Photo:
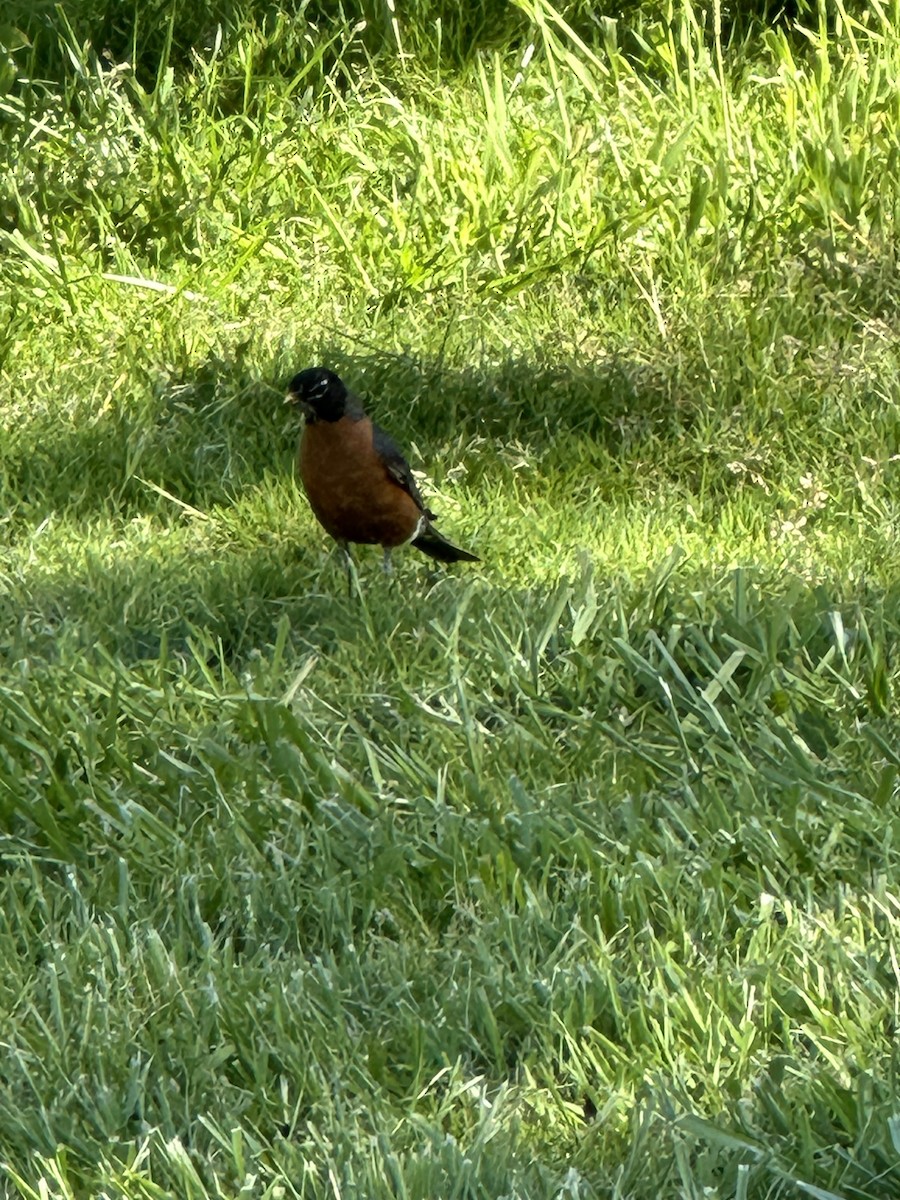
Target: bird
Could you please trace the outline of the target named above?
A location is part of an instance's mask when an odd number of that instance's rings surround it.
[[[349,572],[353,566],[349,543],[382,546],[384,573],[392,574],[391,550],[408,542],[428,556],[445,564],[457,561],[479,562],[478,556],[453,544],[435,528],[435,515],[426,505],[407,462],[394,440],[366,415],[361,401],[334,372],[324,367],[309,367],[296,374],[289,383],[285,399],[306,417],[297,457],[299,476],[315,517],[342,550]]]

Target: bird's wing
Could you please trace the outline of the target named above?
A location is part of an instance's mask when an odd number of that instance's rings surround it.
[[[378,426],[373,424],[373,444],[378,457],[384,465],[389,475],[402,489],[408,493],[429,520],[434,520],[434,515],[427,508],[408,464],[399,448],[390,436]]]

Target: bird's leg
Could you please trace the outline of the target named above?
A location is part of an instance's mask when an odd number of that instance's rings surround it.
[[[388,547],[383,547],[383,554],[382,567],[385,574],[389,577],[393,577],[393,565],[391,557],[391,549]]]
[[[348,542],[336,538],[347,573],[348,589],[348,594],[352,599],[353,591],[353,581],[355,570],[355,566]]]

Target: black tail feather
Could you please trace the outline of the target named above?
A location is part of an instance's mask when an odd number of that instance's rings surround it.
[[[427,555],[441,562],[450,563],[457,561],[466,561],[477,562],[481,561],[479,557],[467,551],[456,546],[444,537],[433,527],[429,525],[421,534],[412,541],[412,545]]]

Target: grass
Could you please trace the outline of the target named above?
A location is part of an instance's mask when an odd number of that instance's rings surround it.
[[[218,31],[159,22],[132,64],[84,41],[87,28],[125,29],[117,10],[13,12],[0,108],[0,962],[0,1189],[10,1197],[676,1198],[891,1197],[897,1194],[898,724],[898,490],[897,148],[900,11],[889,3],[736,27],[730,6],[637,4],[618,20],[529,0],[510,12],[483,2],[445,25],[434,5],[322,21],[317,11],[242,12]],[[341,568],[292,481],[296,427],[280,401],[286,377],[314,361],[338,368],[409,451],[447,534],[483,556],[480,568],[443,570],[406,551],[392,584],[360,553],[361,595],[348,599]]]

